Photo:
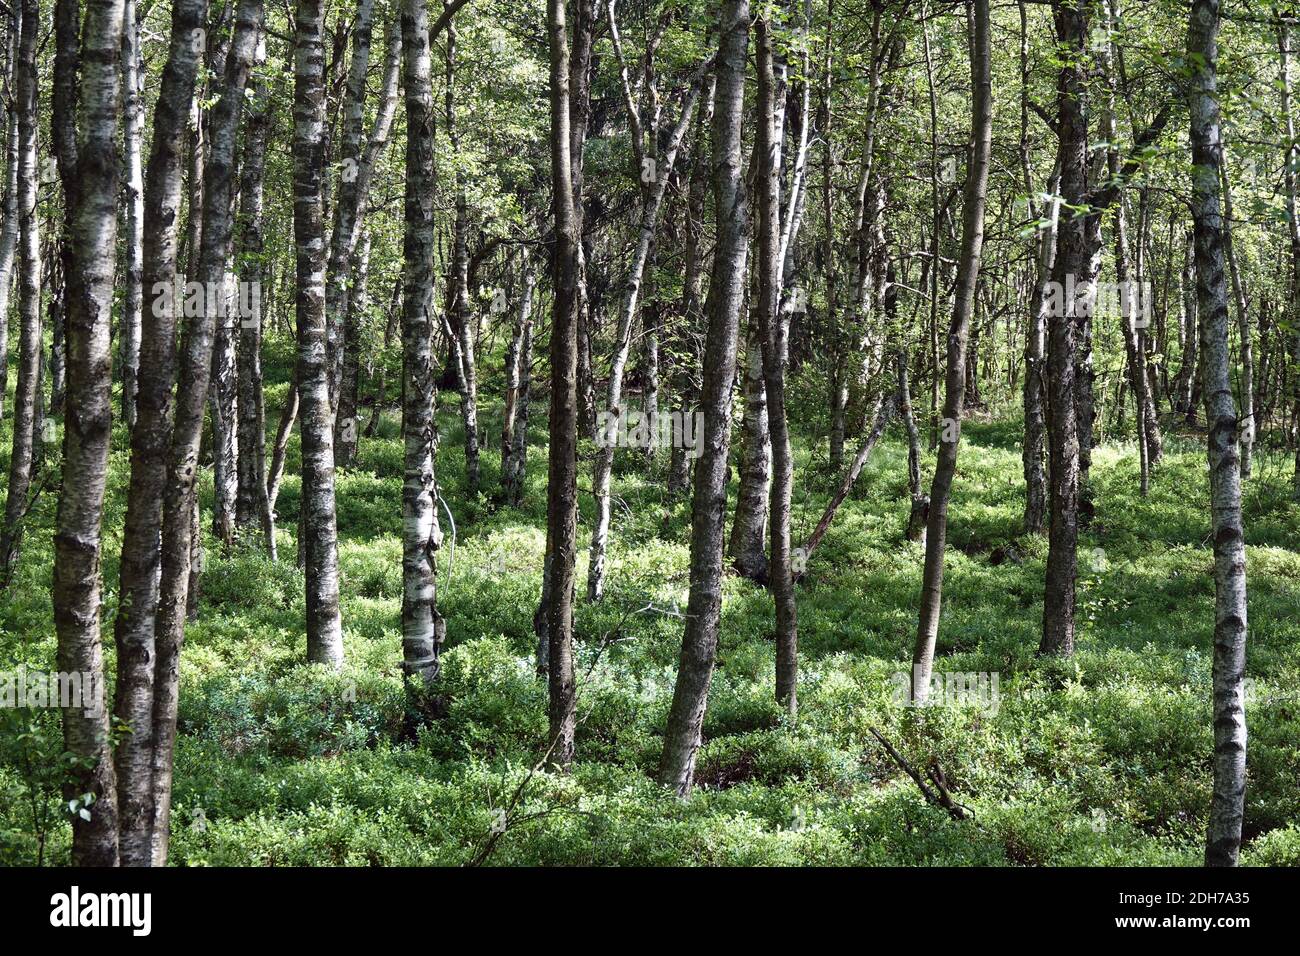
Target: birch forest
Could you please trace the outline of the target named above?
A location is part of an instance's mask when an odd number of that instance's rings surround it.
[[[1300,5],[1248,0],[0,0],[0,866],[1300,866]]]

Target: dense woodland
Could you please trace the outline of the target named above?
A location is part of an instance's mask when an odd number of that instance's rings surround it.
[[[0,863],[15,865],[620,864],[1299,865],[1300,855],[1300,146],[1294,101],[1300,10],[1259,0],[533,0],[0,0],[5,179],[0,247],[0,691]],[[77,675],[82,705],[33,694],[37,674]]]

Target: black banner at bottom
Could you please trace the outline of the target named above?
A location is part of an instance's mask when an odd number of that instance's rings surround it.
[[[1117,936],[1211,936],[1281,928],[1294,919],[1294,872],[1285,870],[1109,869],[914,869],[843,870],[633,869],[583,870],[170,869],[154,870],[0,870],[0,908],[8,939],[39,935],[113,938],[127,944],[287,940],[343,943],[342,932],[374,932],[469,932],[492,944],[515,938],[538,943],[551,931],[595,941],[625,938],[630,928],[643,933],[771,942],[774,933],[810,936],[920,928],[924,939],[972,940],[982,925],[995,940],[1008,930],[1049,932],[1070,940]]]

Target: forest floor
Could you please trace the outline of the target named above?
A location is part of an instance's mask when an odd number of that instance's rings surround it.
[[[680,802],[653,781],[680,645],[687,588],[689,503],[664,506],[663,459],[651,470],[631,451],[618,458],[608,597],[599,607],[578,601],[579,759],[570,776],[531,771],[546,747],[546,685],[534,674],[532,622],[545,543],[545,406],[534,403],[526,501],[519,511],[465,500],[457,396],[441,396],[440,488],[456,519],[441,553],[438,602],[448,622],[443,677],[448,715],[405,740],[399,625],[401,586],[399,419],[390,413],[337,484],[347,669],[336,675],[304,664],[303,577],[294,566],[294,522],[282,518],[281,564],[270,564],[253,540],[228,557],[208,551],[199,621],[188,628],[183,660],[171,860],[177,865],[679,864],[1199,865],[1210,786],[1213,590],[1203,438],[1172,435],[1147,499],[1138,498],[1136,449],[1121,443],[1097,447],[1092,470],[1097,514],[1080,543],[1079,649],[1070,661],[1037,659],[1046,541],[1019,536],[1023,500],[1018,421],[997,416],[965,426],[953,502],[937,670],[982,675],[998,695],[921,709],[902,706],[898,676],[911,662],[923,549],[902,539],[907,509],[906,446],[896,425],[875,453],[808,568],[798,593],[800,650],[799,719],[790,726],[773,699],[772,601],[765,591],[733,575],[726,582],[721,641],[693,798]],[[1244,864],[1300,864],[1300,511],[1290,498],[1290,458],[1264,451],[1244,494],[1250,583],[1250,744]],[[59,805],[59,712],[9,711],[0,732],[0,863],[35,863],[42,834],[44,862],[67,862],[70,829]],[[55,495],[39,499],[12,594],[0,607],[0,667],[55,668],[49,586]],[[810,532],[839,477],[828,474],[817,422],[797,422],[794,540]],[[108,670],[129,457],[119,425],[106,513],[105,604]],[[919,770],[936,760],[971,817],[960,821],[929,805],[871,735],[874,726]],[[496,490],[500,408],[489,403],[484,418],[483,489]],[[299,501],[295,436],[278,511],[292,517]],[[583,464],[580,547],[591,519],[589,462]],[[820,407],[815,385],[801,383],[791,407]],[[268,387],[270,432],[286,386]],[[201,495],[206,525],[211,501],[210,479]]]

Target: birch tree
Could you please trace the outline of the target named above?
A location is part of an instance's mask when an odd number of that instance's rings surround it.
[[[1191,0],[1187,47],[1191,74],[1188,101],[1192,165],[1192,193],[1203,404],[1210,430],[1207,440],[1214,553],[1215,619],[1213,633],[1214,771],[1205,856],[1206,866],[1236,866],[1245,811],[1246,765],[1245,676],[1248,619],[1245,545],[1242,516],[1239,440],[1240,427],[1230,378],[1229,327],[1223,220],[1220,191],[1222,155],[1219,96],[1217,83],[1219,0]]]

